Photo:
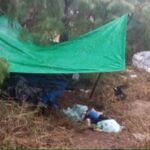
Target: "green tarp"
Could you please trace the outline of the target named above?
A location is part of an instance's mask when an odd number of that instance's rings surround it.
[[[97,29],[80,36],[74,39],[58,44],[51,46],[41,46],[35,45],[32,41],[23,42],[18,39],[19,34],[21,26],[15,22],[13,28],[10,25],[6,17],[0,17],[0,57],[4,58],[8,61],[9,65],[9,72],[30,73],[79,73],[102,72],[108,72],[119,71],[125,69],[125,54],[126,34],[127,14]]]

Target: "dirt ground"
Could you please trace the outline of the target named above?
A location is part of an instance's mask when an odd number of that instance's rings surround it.
[[[104,76],[103,80],[99,83],[98,87],[92,99],[89,99],[89,91],[83,90],[67,91],[59,98],[64,108],[71,106],[76,103],[83,104],[93,107],[101,111],[104,111],[105,114],[117,120],[119,124],[125,127],[120,133],[105,133],[91,130],[86,127],[84,122],[77,123],[73,122],[57,110],[48,111],[41,115],[38,109],[32,110],[27,110],[27,108],[19,106],[13,102],[0,102],[0,115],[1,119],[0,124],[0,147],[14,147],[37,148],[95,148],[150,148],[150,74],[145,72],[134,69],[129,69],[124,72],[118,74],[112,75]],[[127,95],[127,99],[121,100],[117,99],[114,95],[112,87],[117,84],[126,84],[124,91]]]
[[[105,133],[88,130],[84,130],[83,132],[76,134],[73,140],[73,147],[82,148],[127,148],[131,148],[144,147],[146,143],[148,147],[149,146],[148,143],[150,140],[150,123],[149,125],[150,117],[150,102],[143,102],[139,100],[136,101],[131,103],[131,105],[125,104],[124,105],[122,109],[125,109],[126,111],[127,116],[119,122],[125,126],[125,128],[122,132],[115,134],[117,133],[112,134],[108,133]],[[131,130],[130,128],[131,126]],[[136,136],[137,134],[137,138]]]

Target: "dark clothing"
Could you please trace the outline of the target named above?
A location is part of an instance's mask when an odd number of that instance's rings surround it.
[[[10,96],[16,100],[22,100],[26,101],[30,103],[38,104],[38,102],[40,102],[46,105],[50,104],[55,107],[59,106],[59,104],[57,100],[57,97],[61,95],[64,91],[67,85],[67,81],[71,75],[57,75],[39,74],[23,74],[11,73],[9,78],[5,81],[3,88],[3,90],[8,91],[8,93]]]
[[[113,87],[115,96],[121,96],[125,95],[123,91],[122,92],[122,87],[120,86],[118,86],[114,88]]]
[[[106,120],[109,119],[108,117],[103,115],[99,115],[99,117],[98,118],[94,120],[95,119],[91,119],[88,115],[84,118],[87,119],[89,118],[90,119],[92,123],[96,124],[100,121]]]
[[[92,109],[88,111],[87,114],[86,114],[84,119],[88,119],[88,117],[91,121],[91,122],[96,124],[96,123],[100,121],[110,119],[108,117],[104,115],[100,115],[95,109]]]

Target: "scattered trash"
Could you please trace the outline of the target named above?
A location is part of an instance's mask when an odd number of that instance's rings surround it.
[[[68,116],[68,117],[74,121],[80,121],[81,119],[77,112],[73,111],[70,107],[68,108],[63,110],[64,114]]]
[[[124,71],[127,72],[130,78],[137,78],[137,74],[133,71],[135,70],[127,69]]]
[[[137,75],[136,74],[132,74],[131,73],[130,78],[137,78]]]
[[[83,92],[87,94],[91,92],[91,89],[86,89],[88,90],[82,89],[79,90],[82,92]]]
[[[126,95],[123,91],[123,86],[117,86],[113,88],[114,91],[114,95],[122,99],[125,99],[126,97]]]
[[[123,80],[127,80],[128,78],[127,77],[122,75],[121,77]]]
[[[134,70],[129,69],[124,70],[128,73],[132,73],[133,71]]]
[[[97,123],[96,127],[100,129],[100,131],[112,133],[111,132],[117,133],[121,131],[122,129],[122,127],[113,119],[107,119],[109,120],[104,120]]]
[[[75,73],[72,75],[72,79],[78,81],[80,77],[80,74],[79,73]]]
[[[82,121],[82,115],[88,110],[88,106],[79,104],[75,104],[75,106],[74,104],[72,108],[68,107],[67,109],[63,109],[64,114],[66,115],[74,121]]]
[[[150,51],[144,51],[134,54],[133,59],[132,57],[132,61],[133,65],[137,67],[138,68],[142,68],[146,70],[148,72],[150,72]]]
[[[149,142],[150,138],[150,134],[145,134],[137,133],[133,133],[133,135],[137,140],[142,141],[148,140]]]
[[[83,119],[84,120],[86,120],[86,123],[87,127],[91,128],[95,131],[100,131],[107,132],[111,133],[109,132],[115,132],[115,133],[119,132],[124,128],[120,126],[115,120],[108,117],[103,114],[103,112],[96,111],[93,107],[92,109],[91,109],[85,113],[85,115]]]

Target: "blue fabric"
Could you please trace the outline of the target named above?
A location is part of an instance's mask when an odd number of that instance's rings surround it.
[[[42,92],[41,101],[39,101],[45,104],[51,103],[53,107],[54,106],[55,108],[59,108],[60,106],[60,105],[57,99],[56,98],[61,95],[64,91],[66,86],[66,83],[65,82],[57,81],[53,81],[55,82],[50,82],[56,86],[56,88],[55,89],[49,90]]]
[[[99,116],[100,116],[95,109],[91,109],[89,112],[88,110],[87,117],[94,121],[98,120]]]

